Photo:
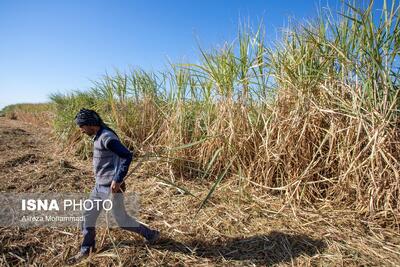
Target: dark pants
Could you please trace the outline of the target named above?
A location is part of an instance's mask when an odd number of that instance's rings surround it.
[[[127,214],[124,204],[124,197],[122,193],[114,194],[110,194],[111,189],[110,186],[104,186],[96,184],[92,191],[90,195],[90,200],[99,200],[100,208],[102,205],[104,200],[109,199],[112,201],[112,208],[111,212],[117,223],[121,228],[137,233],[143,226],[139,223],[133,218]],[[99,215],[100,215],[101,209],[96,209],[95,208],[83,212],[84,220],[81,225],[81,229],[83,234],[83,241],[81,247],[81,252],[86,253],[90,252],[90,250],[95,248],[95,229],[96,221]]]

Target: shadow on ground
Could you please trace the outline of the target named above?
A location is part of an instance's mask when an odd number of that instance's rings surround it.
[[[326,245],[322,240],[313,239],[305,235],[297,234],[288,234],[274,231],[266,235],[257,235],[245,238],[236,238],[210,241],[198,240],[186,243],[179,242],[169,238],[163,238],[157,245],[151,246],[156,249],[188,254],[196,256],[210,259],[217,262],[224,260],[232,260],[255,264],[266,265],[272,265],[280,263],[290,262],[300,255],[312,256],[319,253],[325,249]],[[138,246],[140,242],[123,242],[119,245]],[[108,248],[103,247],[103,251]]]

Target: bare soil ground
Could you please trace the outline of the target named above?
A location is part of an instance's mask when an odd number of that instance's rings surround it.
[[[127,192],[138,191],[142,199],[139,220],[162,232],[162,239],[159,244],[151,246],[145,244],[140,236],[118,229],[97,229],[97,253],[78,265],[85,266],[176,266],[267,266],[271,265],[326,266],[400,266],[400,232],[394,227],[384,227],[362,217],[357,211],[334,208],[327,202],[325,206],[312,209],[293,208],[284,205],[279,198],[266,193],[262,188],[243,181],[240,187],[232,180],[222,183],[209,203],[196,215],[197,209],[210,188],[210,183],[174,177],[159,164],[152,162],[144,165],[127,180]],[[89,191],[94,183],[91,171],[91,162],[77,159],[65,152],[48,131],[20,121],[0,118],[0,192],[78,192]],[[64,266],[66,259],[78,251],[81,238],[79,228],[28,228],[8,227],[0,229],[0,265],[5,266]],[[173,179],[196,196],[191,196],[157,179],[151,174],[156,172],[167,179]]]

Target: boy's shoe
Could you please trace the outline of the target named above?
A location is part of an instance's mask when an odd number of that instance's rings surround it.
[[[160,232],[156,230],[152,230],[152,232],[153,232],[151,237],[147,239],[147,243],[150,245],[154,245],[155,244],[159,241],[160,237]]]
[[[160,235],[159,231],[155,230],[152,230],[146,226],[142,224],[140,224],[140,226],[132,229],[133,231],[141,235],[146,239],[148,244],[155,244],[159,239]]]

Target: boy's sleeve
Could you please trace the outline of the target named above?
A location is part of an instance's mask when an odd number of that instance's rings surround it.
[[[126,148],[118,139],[112,139],[105,142],[106,148],[117,154],[121,159],[121,165],[119,170],[113,180],[119,183],[121,183],[126,175],[128,171],[131,162],[133,158],[133,153]]]
[[[101,141],[104,147],[107,147],[105,148],[109,149],[108,146],[110,141],[114,140],[118,140],[119,142],[119,138],[113,133],[109,132],[105,132],[105,133],[101,135]]]

